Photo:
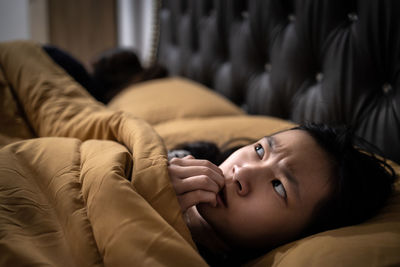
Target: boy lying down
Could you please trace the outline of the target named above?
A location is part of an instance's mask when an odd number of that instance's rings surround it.
[[[366,143],[347,130],[330,128],[325,125],[307,124],[285,131],[279,132],[237,150],[218,166],[209,161],[196,159],[187,150],[170,152],[169,173],[187,224],[202,255],[211,265],[236,264],[247,260],[282,244],[304,236],[331,229],[360,223],[376,213],[391,193],[395,174],[390,166],[373,155],[362,152],[354,146],[356,141]]]

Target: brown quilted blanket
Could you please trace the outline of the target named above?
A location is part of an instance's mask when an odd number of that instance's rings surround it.
[[[197,253],[189,232],[184,222],[172,187],[169,182],[165,149],[161,139],[146,122],[122,112],[114,112],[97,102],[43,52],[39,45],[27,42],[0,43],[0,146],[0,231],[0,266],[41,265],[64,266],[205,266],[205,262]]]

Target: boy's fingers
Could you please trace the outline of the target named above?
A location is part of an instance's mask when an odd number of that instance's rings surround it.
[[[205,175],[197,175],[199,176],[194,176],[183,179],[176,178],[172,181],[176,192],[178,194],[182,194],[186,192],[194,191],[199,190],[209,191],[211,192],[218,193],[220,189],[219,185],[212,179]]]
[[[209,161],[207,160],[203,160],[195,159],[193,156],[189,155],[183,158],[175,158],[170,161],[170,164],[175,164],[181,166],[200,166],[212,169],[213,170],[221,175],[223,175],[223,173],[221,169],[217,166]]]
[[[224,187],[225,183],[225,179],[224,176],[214,170],[207,167],[201,166],[182,166],[174,164],[169,166],[168,167],[169,171],[171,175],[171,176],[182,179],[182,180],[187,179],[191,177],[201,176],[205,176],[214,181],[220,188]],[[201,179],[205,179],[204,177]]]
[[[181,206],[182,211],[185,212],[187,209],[200,203],[208,203],[213,206],[215,207],[217,205],[216,194],[212,192],[200,190],[195,190],[197,191],[192,191],[184,194],[182,195],[178,195],[178,199]]]

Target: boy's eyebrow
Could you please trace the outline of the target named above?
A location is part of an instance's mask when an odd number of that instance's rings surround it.
[[[294,190],[297,199],[300,200],[299,188],[299,184],[298,180],[292,173],[288,168],[287,166],[283,166],[282,169],[282,171],[287,179],[292,185],[294,189],[293,192]],[[264,137],[269,145],[272,153],[274,153],[274,151],[277,145],[277,141],[275,137],[272,135],[270,136],[266,136]]]

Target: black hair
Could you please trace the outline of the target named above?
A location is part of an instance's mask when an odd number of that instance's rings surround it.
[[[332,161],[334,170],[334,175],[330,181],[333,188],[333,190],[329,197],[321,201],[315,208],[311,222],[301,235],[306,236],[323,231],[351,225],[358,224],[374,216],[385,203],[393,190],[393,185],[396,175],[392,167],[383,158],[376,155],[382,153],[375,147],[363,139],[355,135],[354,131],[348,127],[337,127],[333,128],[323,124],[307,123],[291,129],[304,130],[313,137],[323,150],[327,152]]]
[[[155,64],[147,68],[143,67],[139,58],[133,50],[124,48],[114,48],[106,51],[100,54],[92,63],[92,74],[93,80],[96,84],[97,88],[96,97],[106,104],[117,94],[129,85],[136,83],[154,79],[168,77],[168,71],[163,65]]]
[[[92,70],[93,68],[92,76],[98,87],[98,94],[105,104],[124,87],[128,85],[135,75],[137,75],[143,71],[143,68],[139,59],[135,52],[128,49],[117,48],[115,49],[108,50],[100,54],[100,56],[92,62]]]
[[[82,63],[67,52],[55,46],[47,45],[43,45],[43,49],[52,59],[56,63],[61,67],[90,93],[97,100],[104,103],[108,103],[112,98],[128,86],[132,84],[160,78],[164,78],[168,76],[168,72],[166,68],[158,63],[144,68],[135,52],[129,49],[121,48],[117,48],[104,51],[91,62],[92,72],[88,72]]]

